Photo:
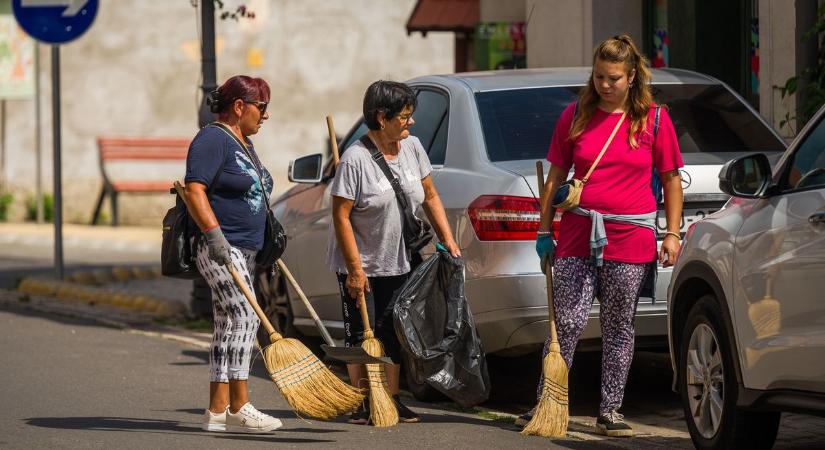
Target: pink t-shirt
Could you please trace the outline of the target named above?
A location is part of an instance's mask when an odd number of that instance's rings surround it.
[[[651,105],[646,131],[639,135],[637,148],[631,147],[629,141],[630,121],[627,117],[582,191],[580,202],[582,208],[608,214],[643,214],[656,211],[657,207],[651,187],[652,168],[654,164],[660,174],[684,167],[673,124],[665,108],[661,108],[658,132],[654,142],[653,133],[656,105]],[[550,163],[567,171],[573,166],[575,178],[580,179],[584,177],[620,118],[622,113],[607,113],[597,108],[582,134],[573,142],[569,138],[575,103],[571,103],[562,113],[556,125],[547,158]],[[608,243],[604,250],[604,260],[629,263],[649,263],[656,259],[656,235],[648,228],[605,220]],[[591,218],[566,212],[561,219],[556,257],[590,257]]]

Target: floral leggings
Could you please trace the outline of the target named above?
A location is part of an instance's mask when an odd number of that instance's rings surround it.
[[[596,267],[585,257],[563,257],[555,260],[553,271],[553,287],[556,322],[562,357],[570,368],[572,364],[574,352],[579,338],[587,322],[593,299],[598,297],[600,304],[600,319],[603,344],[600,414],[606,414],[619,408],[622,404],[625,385],[632,360],[634,347],[634,319],[640,289],[648,270],[648,264],[640,264],[605,261],[602,267]],[[545,343],[543,357],[549,352],[549,336]],[[541,395],[542,383],[541,377],[537,394]]]
[[[253,348],[260,321],[227,269],[208,258],[208,248],[203,238],[197,248],[196,266],[212,290],[213,320],[213,334],[209,361],[211,382],[224,382],[248,379]],[[233,265],[252,291],[252,279],[250,274],[254,272],[256,251],[231,246],[230,254]]]

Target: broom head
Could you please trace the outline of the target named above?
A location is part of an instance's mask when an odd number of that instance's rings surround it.
[[[521,432],[527,435],[536,435],[546,437],[565,437],[567,428],[569,416],[568,409],[568,368],[560,352],[560,348],[558,342],[551,342],[549,352],[543,359],[543,384],[541,396],[532,418]]]
[[[345,383],[336,376],[304,345],[300,341],[290,338],[282,338],[274,332],[271,337],[272,343],[263,350],[263,358],[268,372],[284,397],[297,413],[320,419],[328,420],[356,409],[362,402],[364,397],[360,390]]]
[[[370,419],[374,426],[379,427],[389,427],[397,424],[399,420],[397,408],[394,401],[389,393],[385,368],[383,364],[367,364],[366,366],[370,387]],[[383,347],[380,341],[374,337],[374,333],[370,330],[365,332],[362,347],[370,356],[379,357],[385,356]]]

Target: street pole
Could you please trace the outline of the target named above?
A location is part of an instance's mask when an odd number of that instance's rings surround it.
[[[64,271],[62,229],[62,191],[61,168],[61,127],[60,104],[60,60],[59,45],[53,44],[51,48],[52,64],[52,83],[53,147],[54,209],[53,213],[55,237],[54,240],[54,254],[56,274],[57,278],[63,280]]]
[[[207,94],[217,88],[216,75],[215,34],[214,0],[200,0],[201,12],[201,28],[202,96],[198,114],[198,127],[202,128],[215,120],[215,115],[209,110],[209,106],[206,104]],[[191,296],[191,310],[194,315],[203,317],[210,316],[212,312],[211,297],[211,291],[207,283],[202,278],[196,278],[193,282]]]
[[[35,95],[35,156],[36,162],[35,173],[36,217],[37,223],[44,223],[44,209],[42,187],[42,160],[41,133],[40,76],[40,63],[39,42],[35,40],[34,45],[35,50],[34,69]]]
[[[199,129],[214,121],[214,114],[209,110],[209,106],[206,103],[207,94],[217,88],[216,79],[215,33],[214,4],[214,0],[201,0],[201,30],[202,40],[201,44],[202,60],[202,99],[198,114],[198,121]]]

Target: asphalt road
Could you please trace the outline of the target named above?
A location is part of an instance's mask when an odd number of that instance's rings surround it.
[[[242,448],[272,444],[295,447],[362,448],[548,448],[594,448],[595,443],[573,439],[554,442],[547,439],[521,436],[511,425],[469,414],[415,405],[422,416],[422,423],[401,425],[386,429],[346,424],[343,418],[331,423],[297,419],[262,371],[262,362],[256,361],[250,383],[251,397],[258,408],[283,420],[285,427],[270,435],[207,433],[199,429],[202,411],[207,401],[206,351],[185,344],[101,326],[84,320],[50,317],[4,304],[0,309],[0,359],[4,362],[0,375],[0,398],[4,407],[0,413],[0,448],[208,448],[225,447]]]

